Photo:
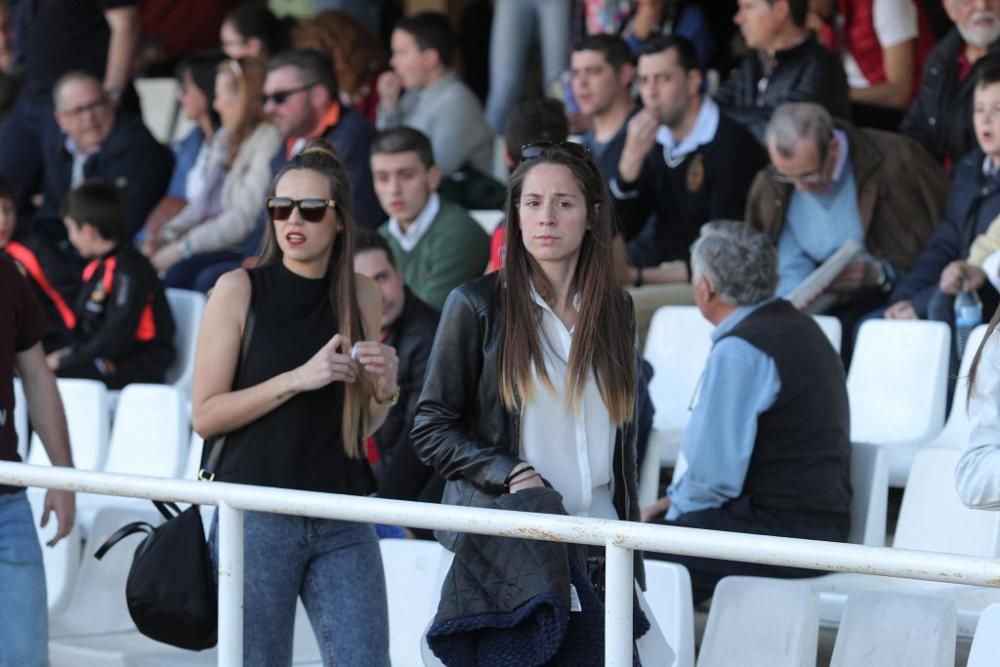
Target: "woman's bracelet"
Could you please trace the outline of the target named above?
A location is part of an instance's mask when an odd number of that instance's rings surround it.
[[[508,485],[508,489],[513,483],[520,483],[525,482],[532,479],[541,477],[540,473],[535,472],[526,477],[520,478],[516,478],[516,480],[511,482],[512,483]]]
[[[523,467],[511,472],[504,481],[504,486],[509,487],[515,478],[519,476],[523,473],[530,471],[535,471],[534,467],[530,465],[527,465]]]

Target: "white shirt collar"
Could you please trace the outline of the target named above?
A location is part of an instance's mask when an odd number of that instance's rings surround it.
[[[558,319],[551,307],[532,284],[531,287],[531,295],[533,302],[547,313]],[[581,305],[581,297],[579,293],[576,293],[572,300],[572,306],[578,313]]]
[[[426,205],[414,220],[407,230],[403,230],[397,218],[393,217],[388,221],[388,230],[400,245],[404,252],[411,252],[430,228],[440,210],[440,199],[437,193],[432,193]]]
[[[985,177],[992,177],[1000,173],[1000,167],[995,165],[991,156],[985,155],[982,167],[982,172]]]
[[[694,126],[691,131],[678,143],[667,126],[662,125],[658,128],[656,140],[663,146],[663,155],[667,166],[673,168],[679,165],[687,155],[693,152],[702,145],[709,143],[713,140],[718,128],[720,114],[718,105],[710,97],[703,97],[701,106]]]

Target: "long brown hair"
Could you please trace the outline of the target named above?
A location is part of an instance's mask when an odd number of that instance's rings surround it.
[[[327,271],[331,278],[329,296],[331,309],[337,314],[341,334],[352,342],[364,339],[365,335],[358,299],[352,258],[356,232],[350,185],[346,170],[331,146],[323,140],[313,140],[304,151],[286,164],[273,179],[269,193],[273,197],[277,184],[286,173],[297,170],[313,171],[325,177],[329,181],[331,199],[335,200],[335,210],[340,226],[331,249],[330,262]],[[369,418],[368,401],[374,388],[360,374],[354,383],[346,385],[342,424],[343,451],[351,458],[362,458],[361,435],[366,431]],[[282,253],[277,241],[273,223],[268,223],[265,228],[258,266],[264,266],[282,261]]]
[[[552,385],[545,366],[540,321],[541,314],[531,295],[532,286],[545,298],[550,298],[555,290],[536,261],[524,247],[519,216],[519,203],[525,177],[538,164],[563,165],[569,169],[585,197],[588,229],[584,236],[571,289],[580,295],[580,306],[568,368],[566,404],[568,409],[579,410],[588,376],[593,371],[604,403],[613,421],[620,426],[632,419],[636,388],[635,339],[625,330],[628,314],[626,296],[615,282],[612,242],[615,233],[609,194],[600,173],[592,160],[557,146],[544,149],[538,157],[521,163],[510,178],[505,213],[506,227],[506,259],[500,274],[502,319],[499,373],[501,397],[507,410],[520,412],[534,396],[533,369],[542,383],[551,389]]]
[[[217,66],[217,76],[222,75],[228,77],[240,101],[240,113],[236,128],[231,131],[229,153],[226,163],[226,169],[232,167],[242,145],[267,117],[263,109],[262,97],[266,70],[263,60],[248,57],[235,60],[225,60]]]
[[[1000,322],[1000,306],[994,313],[988,325],[988,328],[977,350],[970,367],[968,378],[967,399],[971,400],[974,389],[974,384],[983,351],[990,337],[994,332]],[[969,407],[967,403],[967,411]]]

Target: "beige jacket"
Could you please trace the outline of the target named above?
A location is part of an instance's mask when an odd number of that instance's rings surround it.
[[[193,254],[217,251],[240,251],[244,240],[252,232],[263,205],[271,177],[271,160],[283,141],[280,131],[271,123],[261,123],[244,142],[222,184],[221,202],[222,212],[213,217],[205,218],[202,205],[192,202],[166,223],[162,232],[165,237],[185,238]],[[223,155],[228,151],[229,140],[227,131],[222,129],[213,142],[213,152]],[[213,153],[212,160],[219,157]]]
[[[998,215],[990,224],[985,232],[977,236],[970,247],[970,252],[967,262],[975,266],[982,268],[983,264],[987,257],[1000,249],[1000,215]]]

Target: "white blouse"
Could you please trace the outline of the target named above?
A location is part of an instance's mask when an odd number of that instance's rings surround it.
[[[563,497],[564,507],[570,515],[617,519],[617,514],[613,505],[612,462],[617,429],[603,401],[592,370],[586,383],[580,410],[576,412],[566,407],[564,399],[567,389],[568,364],[573,338],[573,329],[568,329],[539,294],[532,288],[532,297],[541,310],[542,346],[546,370],[555,391],[544,385],[534,372],[535,399],[525,403],[522,415],[520,456],[535,468]],[[574,300],[574,308],[579,309],[579,295]]]
[[[968,409],[972,425],[968,447],[956,469],[956,488],[959,496],[965,504],[975,509],[1000,509],[1000,331],[994,331],[987,340],[983,348]]]

